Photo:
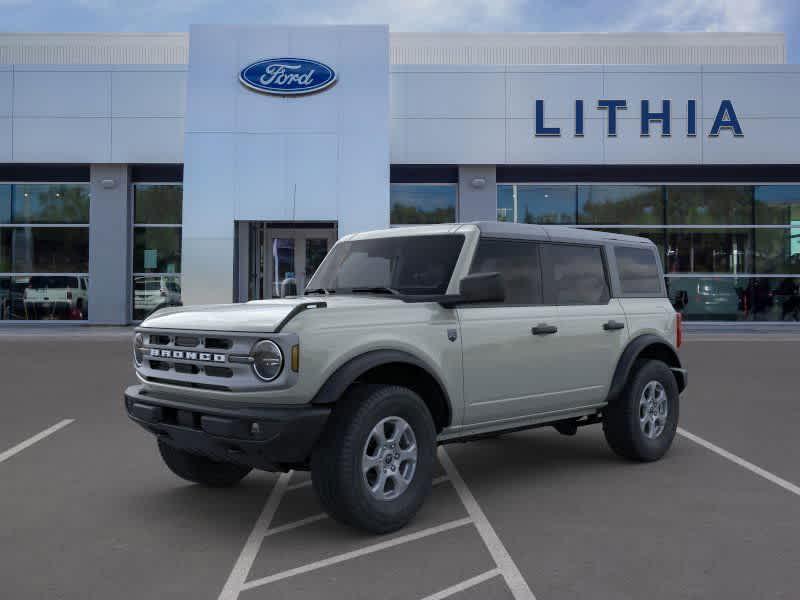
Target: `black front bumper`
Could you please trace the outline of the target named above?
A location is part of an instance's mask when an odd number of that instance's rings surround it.
[[[212,407],[149,394],[141,385],[128,387],[125,392],[125,407],[130,418],[164,442],[181,449],[206,456],[214,460],[230,462],[265,470],[277,471],[301,467],[307,464],[313,447],[323,430],[331,411],[329,407],[306,405],[295,407]]]

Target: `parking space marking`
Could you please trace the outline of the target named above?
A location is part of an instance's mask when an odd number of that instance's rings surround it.
[[[25,449],[40,441],[75,421],[74,419],[65,419],[7,450],[1,453],[0,454],[0,464]]]
[[[448,476],[491,555],[504,578],[509,589],[516,600],[535,600],[535,596],[483,511],[480,507],[444,448],[440,446],[438,450],[439,459]]]
[[[273,528],[268,529],[264,537],[270,536],[300,527],[329,517],[324,513],[319,513],[314,515]]]
[[[800,496],[800,487],[724,449],[686,430],[679,427],[677,430],[678,434],[704,447],[709,450],[734,463],[794,494]]]
[[[311,480],[307,480],[296,484],[293,484],[287,487],[287,491],[293,491],[295,490],[304,488],[312,485],[312,484]]]
[[[241,587],[242,591],[258,587],[294,576],[323,568],[410,542],[467,525],[473,522],[471,518],[466,517],[428,528],[409,534],[374,544],[345,553],[314,562],[268,576],[247,582]]]
[[[479,575],[463,581],[426,597],[421,600],[442,600],[455,594],[466,590],[501,574],[500,570],[496,568]]]
[[[262,511],[255,524],[219,596],[219,600],[236,600],[243,588],[244,583],[248,575],[279,504],[287,489],[292,472],[281,474],[270,493]]]

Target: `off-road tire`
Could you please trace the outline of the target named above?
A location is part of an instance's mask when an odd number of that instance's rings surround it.
[[[159,440],[158,449],[165,464],[175,475],[189,481],[211,487],[229,487],[235,485],[250,472],[251,468],[230,463],[218,462],[202,456],[184,451]]]
[[[312,454],[311,468],[313,486],[325,510],[339,522],[377,534],[388,533],[401,528],[411,520],[430,493],[435,463],[436,431],[430,411],[422,399],[414,392],[404,387],[393,385],[358,384],[350,388],[336,404],[322,436]],[[361,466],[362,454],[370,432],[383,418],[400,417],[410,425],[416,438],[417,454],[416,470],[407,488],[394,500],[379,500],[371,495],[364,479]]]
[[[660,459],[670,448],[676,432],[679,415],[679,392],[675,376],[665,363],[657,360],[640,360],[633,365],[629,379],[620,395],[611,401],[604,411],[603,428],[606,439],[612,450],[621,457],[642,462],[650,462]],[[668,412],[663,431],[654,439],[648,438],[641,429],[639,418],[639,401],[646,385],[652,381],[660,382],[667,396]]]

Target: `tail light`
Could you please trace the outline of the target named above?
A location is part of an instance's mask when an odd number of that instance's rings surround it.
[[[678,349],[682,345],[683,337],[683,332],[682,317],[681,313],[676,313],[675,328],[676,326],[676,346]]]

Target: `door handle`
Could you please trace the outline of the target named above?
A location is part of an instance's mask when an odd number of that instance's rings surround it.
[[[625,325],[621,322],[618,322],[614,320],[611,320],[603,324],[603,329],[607,331],[618,330],[623,329]]]
[[[533,327],[531,331],[533,335],[546,335],[553,334],[557,332],[557,327],[553,325],[549,325],[544,323],[541,323]]]

